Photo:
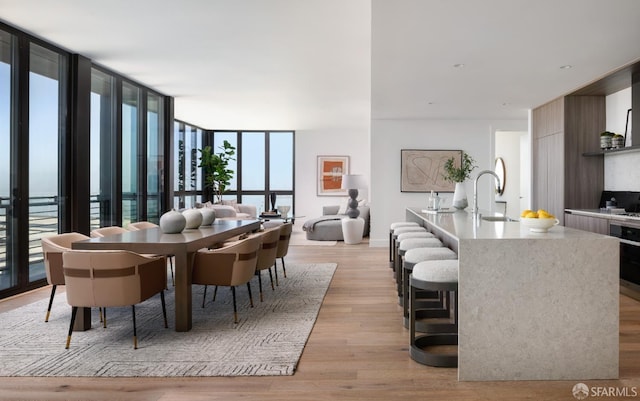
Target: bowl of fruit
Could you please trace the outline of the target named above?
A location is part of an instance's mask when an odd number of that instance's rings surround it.
[[[521,213],[521,217],[520,222],[532,232],[541,233],[545,233],[552,227],[559,224],[559,220],[552,214],[543,209],[540,209],[536,211],[529,210],[525,210]]]

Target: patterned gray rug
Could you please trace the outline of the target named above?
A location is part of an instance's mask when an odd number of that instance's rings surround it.
[[[203,286],[193,286],[193,325],[191,331],[177,333],[173,328],[173,290],[165,291],[170,329],[163,328],[160,298],[155,296],[136,307],[136,320],[138,332],[138,350],[133,350],[131,308],[108,308],[108,328],[101,328],[97,311],[93,311],[93,329],[83,332],[74,332],[69,350],[64,349],[70,318],[70,309],[63,292],[56,296],[49,322],[45,324],[44,319],[48,299],[43,300],[0,314],[0,376],[166,377],[187,376],[268,376],[293,374],[308,338],[337,265],[333,263],[287,264],[287,278],[283,278],[279,267],[279,286],[271,290],[267,273],[263,272],[264,303],[259,301],[257,279],[251,280],[255,308],[249,308],[246,286],[238,287],[239,324],[234,324],[230,289],[219,287],[216,301],[212,302],[213,287],[208,289],[205,309],[201,308]]]

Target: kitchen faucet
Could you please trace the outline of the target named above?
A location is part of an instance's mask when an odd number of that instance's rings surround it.
[[[498,188],[502,187],[501,186],[500,179],[499,177],[494,171],[490,170],[484,170],[480,172],[479,172],[477,176],[474,181],[474,185],[473,190],[474,190],[473,199],[473,207],[472,212],[474,216],[478,216],[479,215],[478,208],[478,201],[477,184],[480,177],[485,174],[492,174],[495,178],[496,179],[498,184]]]

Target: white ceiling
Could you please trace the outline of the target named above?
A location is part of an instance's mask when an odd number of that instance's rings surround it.
[[[0,19],[119,72],[175,98],[175,117],[206,128],[275,129],[309,129],[324,125],[368,124],[369,118],[456,118],[527,119],[527,110],[593,81],[620,67],[640,59],[640,0],[181,0],[111,0],[107,2],[80,0],[0,0]]]

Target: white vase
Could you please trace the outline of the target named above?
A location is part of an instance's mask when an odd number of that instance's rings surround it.
[[[187,209],[182,212],[186,220],[186,226],[185,224],[186,229],[194,229],[198,228],[201,224],[203,220],[203,216],[201,212],[197,209],[193,208],[194,209]]]
[[[454,208],[459,209],[465,209],[468,205],[467,197],[465,187],[463,182],[459,182],[455,184],[455,188],[453,198],[453,204]]]
[[[159,224],[161,229],[163,233],[171,234],[176,233],[181,233],[184,229],[186,225],[186,219],[181,213],[176,211],[173,208],[172,210],[163,214],[160,218]]]
[[[215,212],[212,208],[204,207],[199,209],[198,209],[202,215],[203,219],[201,225],[204,226],[210,226],[215,220]]]

